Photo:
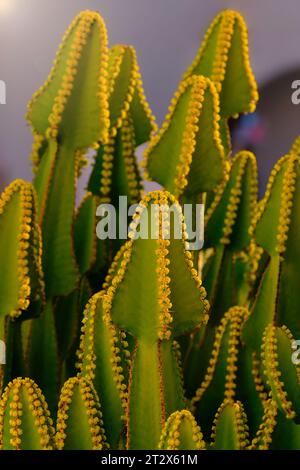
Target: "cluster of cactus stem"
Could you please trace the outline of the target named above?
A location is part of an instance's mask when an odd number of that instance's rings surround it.
[[[2,450],[55,449],[59,450],[144,449],[193,450],[300,449],[300,367],[295,360],[295,340],[300,339],[300,249],[297,244],[300,232],[300,151],[299,139],[273,169],[263,198],[258,201],[258,175],[255,155],[246,149],[232,156],[230,121],[255,110],[258,99],[257,86],[250,65],[247,28],[243,19],[236,11],[224,10],[211,24],[195,59],[182,78],[160,130],[146,99],[135,50],[126,44],[109,47],[105,24],[98,12],[82,11],[67,29],[48,78],[29,103],[27,117],[35,136],[32,151],[33,183],[16,180],[5,189],[0,198],[0,258],[2,269],[0,288],[1,339],[6,343],[6,363],[1,365],[0,446]],[[97,208],[101,203],[117,205],[119,196],[127,196],[128,207],[135,204],[135,212],[122,223],[129,224],[128,239],[102,240],[96,236]],[[183,208],[185,204],[205,204],[203,249],[190,252]],[[92,166],[83,201],[76,208],[76,187],[83,167]],[[159,183],[163,189],[146,194],[143,189],[143,178]],[[144,222],[157,236],[138,237],[139,229]],[[137,147],[148,142],[140,167],[135,154]],[[175,220],[183,230],[181,238],[175,237]],[[89,150],[94,150],[94,161],[88,162]],[[158,207],[154,217],[147,211]],[[168,219],[170,205],[174,216]]]

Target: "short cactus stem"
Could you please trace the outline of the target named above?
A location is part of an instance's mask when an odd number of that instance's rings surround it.
[[[144,178],[151,180],[156,180],[177,197],[184,194],[193,195],[212,190],[214,186],[222,181],[226,173],[226,165],[223,145],[221,138],[219,122],[219,98],[214,85],[209,79],[202,76],[191,76],[181,83],[170,106],[169,111],[159,132],[153,136],[144,154],[142,165],[144,169]],[[184,121],[182,128],[175,136],[173,128],[176,119]],[[203,121],[209,120],[206,138],[200,132]],[[173,164],[170,169],[170,163],[166,156],[167,150],[172,153]],[[207,178],[203,181],[201,170],[205,170]],[[206,164],[205,158],[209,160],[212,168]],[[196,182],[195,174],[199,178]]]
[[[237,345],[243,322],[248,315],[247,309],[240,307],[232,307],[224,316],[219,326],[216,331],[213,350],[205,378],[201,386],[197,391],[191,403],[193,408],[202,399],[203,395],[212,382],[220,357],[222,342],[227,339],[226,336],[228,336],[228,352],[225,381],[225,396],[229,399],[233,398],[235,394],[235,390],[236,368],[238,349]]]
[[[272,441],[272,435],[276,426],[277,422],[277,418],[278,410],[276,403],[271,397],[264,405],[264,413],[262,422],[255,436],[252,440],[248,448],[250,450],[268,450]]]
[[[52,450],[54,447],[54,431],[53,424],[47,404],[41,391],[32,379],[26,378],[17,378],[8,384],[3,393],[0,404],[0,445],[3,450]]]
[[[58,407],[56,439],[56,445],[58,450],[103,450],[109,447],[107,443],[103,427],[102,413],[98,396],[92,384],[89,380],[82,377],[73,377],[66,382],[63,387],[61,393]]]
[[[259,96],[256,82],[250,64],[247,27],[243,18],[238,12],[231,10],[224,10],[215,18],[205,34],[201,47],[194,61],[185,74],[184,78],[197,74],[208,76],[215,83],[217,90],[221,97],[221,108],[222,116],[226,117],[237,117],[239,113],[254,112]],[[232,93],[231,85],[235,82],[231,74],[234,70],[236,74],[236,66],[232,67],[232,63],[238,55],[239,59],[240,93]],[[211,54],[212,60],[207,63],[207,56],[209,49]],[[211,50],[212,38],[214,35],[214,51]]]
[[[127,407],[127,398],[128,394],[127,390],[126,381],[128,377],[128,365],[130,357],[126,340],[126,334],[118,330],[112,323],[109,316],[103,312],[103,300],[106,292],[102,291],[91,298],[86,306],[83,317],[80,342],[80,346],[77,354],[78,358],[78,366],[81,376],[89,378],[93,383],[95,388],[101,399],[104,426],[107,437],[112,446],[116,447],[123,431],[124,425],[124,421],[123,417]]]
[[[107,204],[111,203],[118,204],[118,196],[127,196],[128,200],[128,205],[138,203],[141,198],[142,190],[142,185],[141,178],[135,153],[136,144],[135,137],[134,124],[130,115],[122,121],[122,125],[115,133],[111,130],[107,144],[99,148],[95,156],[95,164],[90,179],[88,187],[92,193],[100,198],[100,203]],[[118,181],[123,184],[118,185]]]
[[[248,309],[241,307],[232,307],[224,316],[216,330],[215,335],[215,339],[212,347],[212,351],[206,373],[202,382],[191,401],[191,408],[200,424],[206,439],[207,439],[212,424],[215,411],[221,404],[224,400],[232,400],[236,399],[237,389],[237,377],[239,354],[240,336],[242,325],[249,314]]]
[[[212,201],[205,214],[205,234],[204,249],[213,250],[202,280],[207,287],[208,297],[212,305],[211,324],[214,326],[218,324],[226,310],[235,305],[246,306],[251,289],[249,259],[249,247],[252,239],[249,233],[256,211],[258,192],[258,179],[256,159],[253,153],[246,151],[241,151],[235,155],[231,162],[230,171],[225,179],[216,190]]]
[[[266,329],[263,337],[262,352],[262,360],[265,379],[270,389],[272,398],[277,404],[279,408],[285,415],[287,419],[293,419],[299,422],[300,410],[299,398],[300,388],[300,366],[292,364],[292,346],[294,339],[290,331],[286,326],[278,327],[270,323]],[[289,362],[286,361],[286,357],[290,358]]]
[[[37,205],[36,194],[32,185],[22,180],[16,180],[5,189],[0,198],[0,229],[1,233],[0,238],[1,243],[0,254],[2,262],[6,267],[6,273],[1,282],[0,293],[0,316],[8,315],[14,318],[19,317],[23,311],[27,310],[31,303],[40,301],[41,306],[44,301],[44,282],[41,264],[41,237],[40,230],[37,223]],[[10,242],[15,244],[15,252],[11,253],[6,248]]]
[[[299,255],[297,243],[295,243],[299,229],[299,192],[300,160],[298,156],[291,153],[282,157],[275,165],[272,171],[267,185],[265,194],[258,206],[251,228],[251,234],[255,243],[259,248],[257,259],[254,264],[257,273],[260,268],[260,279],[254,301],[251,307],[251,314],[244,328],[243,338],[247,345],[260,354],[263,333],[268,324],[272,322],[277,325],[286,325],[294,336],[298,338],[300,331],[298,319],[298,308],[300,301],[297,288],[298,282],[297,267],[299,263]]]
[[[128,119],[132,119],[134,127],[134,133],[137,146],[147,141],[150,136],[156,132],[157,128],[154,116],[147,101],[144,90],[140,71],[134,46],[116,45],[109,50],[108,72],[109,80],[109,87],[108,91],[109,95],[110,112],[111,122],[111,137],[116,136],[118,130],[124,126],[124,122]]]
[[[275,165],[271,173],[267,186],[266,191],[257,211],[252,230],[258,242],[262,246],[271,254],[274,252],[282,255],[286,252],[288,237],[288,233],[291,222],[290,218],[293,205],[299,166],[299,157],[292,154],[288,154],[280,159]],[[277,197],[274,195],[278,182],[281,186],[281,196],[277,213],[278,215],[276,231],[270,240],[265,239],[263,231],[265,221],[269,216],[268,206],[272,201],[272,197]]]
[[[158,448],[164,450],[205,450],[205,444],[201,430],[192,414],[187,410],[175,411],[168,419],[163,429]]]
[[[232,159],[230,175],[225,180],[217,189],[215,197],[205,216],[205,222],[208,231],[210,229],[209,225],[213,223],[215,218],[219,216],[223,217],[222,235],[219,240],[222,244],[227,245],[231,244],[233,240],[235,226],[238,222],[238,212],[239,208],[243,202],[243,198],[249,198],[248,204],[249,204],[250,217],[249,222],[251,222],[256,210],[258,187],[257,165],[255,155],[248,151],[241,151]],[[218,214],[218,208],[220,203],[225,201],[228,201],[225,214]],[[250,172],[250,182],[248,185],[247,192],[243,193],[243,186],[245,186],[245,180]],[[250,224],[246,228],[244,236],[247,236]],[[244,246],[247,246],[247,241]]]
[[[212,448],[215,450],[245,450],[249,444],[249,431],[247,421],[247,417],[241,402],[235,402],[230,399],[225,399],[219,408],[216,414],[212,429],[211,439],[212,441]]]

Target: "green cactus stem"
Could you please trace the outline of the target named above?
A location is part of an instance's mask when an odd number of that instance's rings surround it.
[[[245,450],[249,444],[248,433],[247,417],[241,402],[235,402],[230,399],[225,399],[219,408],[216,414],[213,425],[211,438],[212,442],[212,448],[215,450]]]
[[[63,140],[72,140],[72,147],[76,149],[85,149],[95,142],[107,140],[109,117],[107,93],[107,64],[108,60],[107,35],[105,24],[98,12],[84,11],[75,18],[67,30],[64,36],[55,59],[54,64],[49,76],[44,84],[33,96],[29,104],[27,118],[32,125],[34,131],[45,138],[55,140],[59,137]],[[78,114],[73,112],[80,103],[80,122],[78,122]],[[92,116],[96,119],[92,126],[88,124]],[[89,87],[85,87],[88,80]]]
[[[81,276],[90,271],[96,261],[97,249],[96,224],[96,217],[97,201],[89,191],[84,197],[80,205],[77,209],[74,226],[74,248],[77,262]]]
[[[89,377],[93,382],[96,390],[101,398],[104,426],[107,437],[111,445],[116,448],[124,428],[124,419],[127,403],[127,388],[126,383],[128,379],[128,362],[130,354],[126,349],[128,346],[125,333],[118,331],[115,326],[111,323],[109,316],[105,315],[103,309],[103,300],[105,293],[102,291],[91,298],[88,303],[84,312],[82,332],[79,351],[78,350],[79,368],[80,374],[85,377]]]
[[[23,330],[22,334],[23,338],[24,360],[26,365],[27,374],[38,383],[38,384],[44,391],[53,418],[56,418],[58,397],[60,385],[75,373],[76,352],[79,343],[80,327],[82,317],[82,313],[84,306],[91,294],[87,280],[84,277],[77,289],[67,296],[58,298],[55,302],[47,301],[46,306],[39,318],[30,321]]]
[[[38,193],[44,247],[43,254],[43,264],[45,276],[47,296],[67,295],[75,288],[79,275],[74,253],[73,239],[72,239],[76,182],[83,154],[87,149],[107,140],[109,127],[109,109],[107,87],[107,76],[108,60],[107,37],[105,25],[99,14],[87,11],[78,15],[67,30],[60,47],[52,70],[46,82],[34,95],[28,109],[28,119],[31,124],[36,137],[33,152],[36,169],[35,185]]]
[[[144,156],[142,164],[145,169],[145,177],[156,181],[177,197],[183,194],[190,196],[211,190],[224,179],[226,166],[219,125],[219,99],[214,84],[208,79],[201,76],[191,76],[181,84],[172,101],[164,123],[158,133],[152,138]]]
[[[32,320],[27,352],[28,368],[29,377],[33,379],[44,391],[52,416],[56,417],[58,395],[59,391],[59,363],[57,337],[55,325],[54,311],[52,302],[48,301],[44,310],[39,318]]]
[[[252,231],[257,244],[264,250],[268,257],[267,265],[264,271],[253,303],[251,307],[251,314],[243,330],[243,338],[249,347],[259,354],[264,330],[269,323],[275,321],[278,326],[285,325],[289,328],[294,336],[298,338],[300,334],[300,330],[298,318],[298,313],[300,306],[300,298],[298,294],[300,254],[297,241],[299,226],[298,214],[300,210],[299,203],[299,182],[300,160],[298,156],[288,155],[281,158],[274,167],[269,180],[264,198],[259,205],[256,217],[253,224]]]
[[[292,345],[294,339],[290,331],[286,326],[276,327],[272,324],[267,326],[264,334],[262,348],[262,358],[264,374],[271,390],[272,398],[276,401],[279,408],[285,415],[289,419],[294,419],[298,425],[300,422],[300,367],[293,364],[292,359],[293,350]]]
[[[166,422],[159,443],[159,449],[164,450],[205,450],[205,444],[201,430],[192,414],[187,410],[173,412]]]
[[[119,208],[119,196],[126,196],[128,206],[138,203],[142,196],[143,189],[140,172],[135,154],[136,147],[148,141],[157,128],[154,117],[145,96],[135,50],[132,46],[117,45],[110,49],[108,66],[109,100],[111,123],[107,145],[100,145],[95,155],[95,159],[88,185],[88,189],[93,195],[98,196],[97,203],[112,203],[115,208]],[[90,278],[93,284],[95,279],[103,278],[107,272],[109,266],[118,250],[124,241],[123,240],[96,240],[96,262]],[[126,227],[130,222],[129,218],[122,222]],[[119,217],[117,217],[117,234],[119,227]]]
[[[36,211],[36,196],[32,185],[21,180],[16,180],[7,187],[1,195],[0,200],[0,260],[4,270],[0,285],[0,316],[3,321],[6,314],[13,318],[17,318],[34,302],[43,301],[44,293],[43,276],[41,266],[41,243],[40,232],[37,224]]]
[[[131,119],[124,119],[121,127],[117,132],[115,137],[110,136],[109,140],[107,145],[100,147],[95,157],[95,162],[89,183],[88,188],[93,194],[100,196],[100,202],[105,203],[112,203],[117,207],[119,196],[127,196],[129,205],[137,203],[141,198],[142,185],[141,178],[135,154],[136,143],[135,140],[133,123]]]
[[[69,378],[74,376],[77,372],[76,364],[77,360],[77,352],[79,345],[81,332],[80,332],[84,309],[92,293],[88,280],[84,277],[83,277],[78,288],[68,296],[58,298],[55,304],[54,311],[57,338],[59,361],[59,371],[60,383],[62,383]]]
[[[242,402],[246,413],[248,417],[249,433],[250,439],[254,439],[257,434],[262,423],[264,421],[269,402],[268,391],[263,380],[260,361],[255,352],[243,345],[240,348],[239,355],[236,385],[236,399]]]
[[[52,421],[45,398],[35,382],[28,378],[17,378],[8,384],[2,396],[0,404],[0,448],[4,450],[52,450],[54,447],[54,430]]]
[[[251,152],[241,151],[232,159],[230,172],[222,184],[217,187],[214,197],[205,214],[205,226],[204,249],[200,258],[201,273],[211,306],[209,325],[192,336],[185,348],[184,358],[185,384],[189,398],[200,385],[203,378],[212,346],[215,332],[215,326],[219,324],[226,310],[235,305],[247,306],[249,296],[252,289],[254,272],[254,264],[257,257],[253,254],[254,249],[249,232],[256,210],[258,186],[257,169],[255,156]],[[194,367],[197,367],[197,374],[194,373]]]
[[[98,292],[104,280],[118,245],[117,240],[102,240],[98,238],[96,230],[98,221],[97,212],[100,202],[100,198],[88,191],[84,196],[76,212],[74,226],[74,246],[75,254],[80,273],[81,279],[87,278],[93,293]]]
[[[112,202],[112,198],[117,199],[119,195],[126,195],[130,200],[129,204],[133,204],[139,201],[141,188],[141,179],[134,152],[136,147],[148,141],[157,128],[153,114],[150,108],[145,95],[135,50],[132,46],[117,45],[111,48],[109,52],[108,70],[110,121],[110,135],[107,145],[101,146],[95,156],[95,162],[88,186],[89,191],[100,196],[102,202]]]
[[[272,442],[273,436],[274,431],[277,426],[277,422],[278,410],[276,403],[271,397],[265,402],[264,407],[264,413],[262,421],[257,432],[255,436],[252,440],[250,446],[247,448],[250,450],[268,450]]]
[[[289,419],[287,419],[283,413],[279,412],[278,414],[277,423],[273,433],[272,434],[272,441],[270,445],[270,450],[300,450],[300,424],[295,424],[295,422]]]
[[[234,157],[228,179],[217,189],[214,199],[205,216],[205,249],[214,249],[213,254],[208,260],[203,270],[203,277],[212,308],[211,322],[216,324],[227,309],[233,305],[246,304],[248,291],[247,284],[248,279],[245,273],[239,269],[239,257],[244,256],[248,262],[247,250],[251,240],[249,231],[256,209],[258,188],[256,159],[252,153],[247,151],[241,151]]]
[[[99,277],[103,282],[103,277],[107,272],[108,268],[119,248],[125,241],[118,238],[120,225],[127,227],[130,221],[130,217],[125,217],[124,220],[119,220],[122,216],[118,210],[120,202],[119,197],[127,197],[126,206],[126,214],[130,205],[138,203],[142,196],[142,185],[141,178],[135,154],[135,149],[136,145],[132,120],[124,119],[121,127],[117,132],[116,136],[109,138],[108,144],[100,147],[95,158],[95,162],[88,187],[93,195],[93,205],[97,207],[100,203],[112,204],[116,210],[116,240],[107,240],[95,239],[96,249],[95,251],[96,261],[92,270],[93,278],[99,281]],[[87,204],[92,204],[91,197],[87,198],[84,208]],[[90,218],[94,217],[95,221],[96,209],[93,214],[90,209]],[[81,231],[85,234],[86,226],[83,226]],[[92,234],[96,237],[96,231]]]
[[[135,449],[156,448],[161,432],[161,428],[169,414],[184,407],[180,372],[177,367],[173,346],[173,339],[207,321],[208,304],[205,299],[205,291],[201,286],[201,282],[193,266],[192,255],[186,251],[186,238],[181,209],[175,198],[166,192],[157,191],[149,194],[141,201],[131,224],[130,240],[125,244],[119,266],[108,288],[104,303],[104,307],[114,324],[131,335],[137,340],[131,363],[129,382],[129,395],[126,420],[128,429],[127,447]],[[183,239],[174,239],[174,226],[167,221],[167,208],[174,204],[175,214],[183,230]],[[146,238],[139,238],[138,231],[146,222],[150,235]],[[147,271],[146,282],[140,275],[141,270]],[[154,205],[157,209],[156,217],[151,214]],[[166,394],[167,390],[173,391],[171,395]]]
[[[62,389],[58,407],[57,430],[55,438],[56,444],[58,450],[106,450],[108,446],[103,428],[103,422],[100,404],[98,396],[91,382],[85,378],[81,377],[72,377],[64,385]]]
[[[31,184],[21,180],[16,180],[7,187],[0,196],[0,258],[2,269],[2,276],[0,286],[0,338],[6,346],[6,363],[0,365],[0,389],[10,381],[15,353],[14,340],[16,325],[14,321],[18,318],[26,319],[36,315],[44,302],[44,285],[41,264],[41,234],[37,223],[36,204],[36,194]]]
[[[184,75],[184,79],[193,75],[203,75],[210,78],[215,84],[217,91],[220,95],[221,111],[221,116],[225,118],[234,117],[241,113],[254,112],[258,98],[257,85],[251,68],[249,55],[247,27],[243,18],[238,12],[231,10],[224,10],[216,16],[206,33],[200,49],[193,63]]]
[[[215,410],[219,408],[224,399],[234,399],[236,394],[237,367],[238,363],[240,333],[243,322],[249,313],[247,309],[240,307],[232,307],[224,316],[219,326],[216,330],[215,338],[209,363],[204,379],[191,402],[191,407],[204,433],[205,437],[209,436],[214,416]]]
[[[140,72],[135,49],[131,46],[119,45],[115,45],[109,50],[108,71],[108,76],[109,86],[108,90],[109,96],[109,104],[111,124],[111,136],[114,137],[117,130],[123,126],[125,120],[129,119],[133,124],[133,132],[136,145],[138,146],[147,141],[153,132],[157,130],[155,119],[146,98],[143,86],[141,74]]]

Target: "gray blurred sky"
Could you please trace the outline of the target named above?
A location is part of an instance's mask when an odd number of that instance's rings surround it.
[[[7,86],[7,105],[0,105],[0,172],[4,170],[6,179],[10,180],[17,177],[31,179],[31,172],[27,157],[30,150],[32,138],[24,120],[26,104],[32,94],[43,82],[47,76],[58,45],[64,31],[74,16],[82,9],[94,9],[99,10],[106,22],[109,35],[110,44],[122,43],[134,45],[137,51],[147,96],[160,123],[165,113],[170,99],[185,69],[193,59],[207,26],[218,11],[227,7],[239,9],[245,16],[249,27],[252,64],[258,81],[262,83],[283,70],[300,67],[300,0],[97,0],[0,0],[0,79],[5,81]]]

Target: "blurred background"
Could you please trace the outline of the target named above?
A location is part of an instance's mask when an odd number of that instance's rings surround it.
[[[245,17],[249,30],[251,62],[260,90],[261,99],[255,114],[239,120],[234,129],[234,149],[248,148],[256,152],[260,173],[260,189],[262,193],[271,168],[276,160],[287,152],[293,140],[300,132],[300,105],[293,105],[291,101],[291,83],[300,78],[300,4],[299,0],[198,0],[0,0],[0,79],[6,82],[6,104],[0,104],[0,189],[11,180],[17,178],[31,179],[31,168],[28,158],[32,141],[30,130],[24,120],[26,105],[32,94],[46,79],[63,33],[75,15],[82,9],[94,9],[100,11],[106,22],[111,45],[118,43],[132,44],[136,48],[147,97],[159,123],[163,120],[170,100],[186,68],[194,58],[204,34],[212,19],[222,8],[238,9]]]

